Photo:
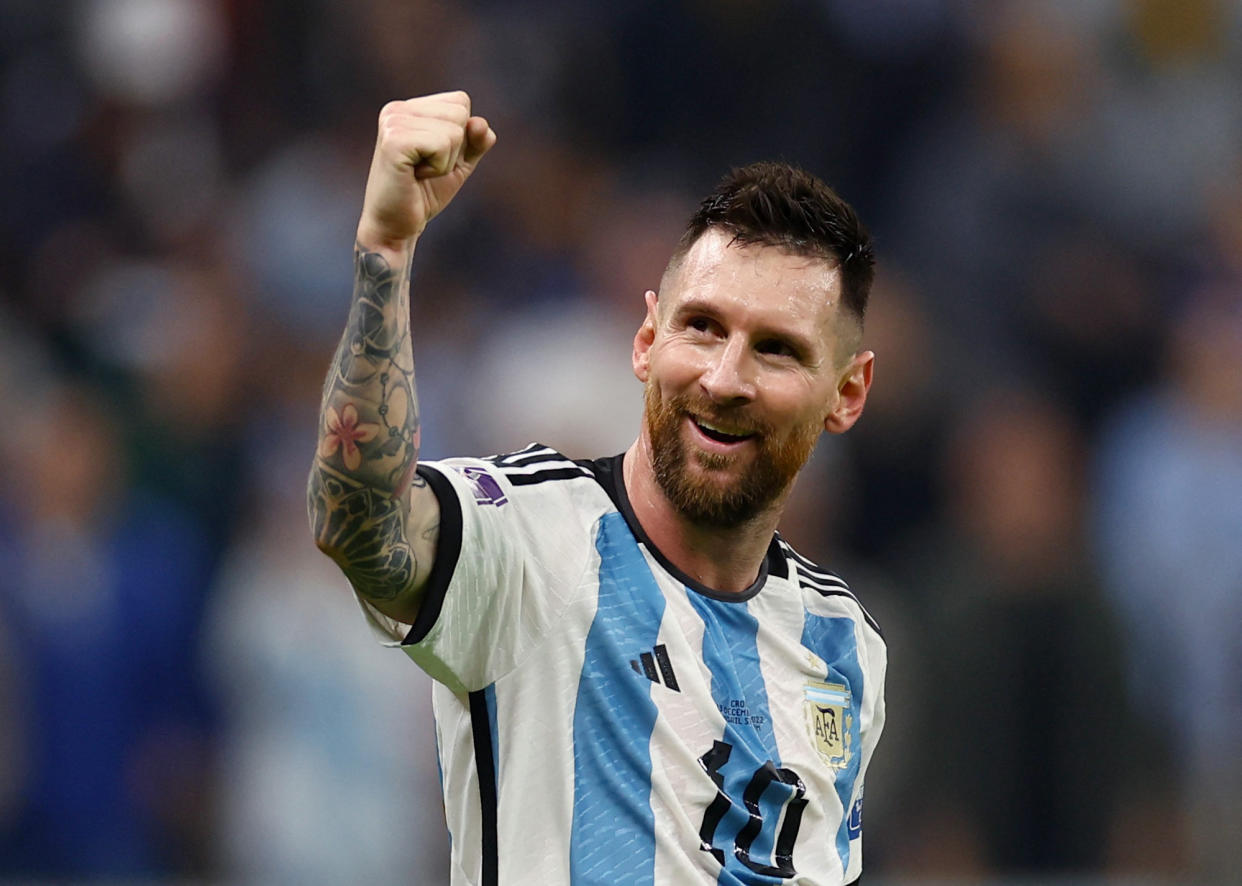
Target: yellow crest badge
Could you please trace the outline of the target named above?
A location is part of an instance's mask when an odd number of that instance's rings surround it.
[[[845,685],[816,683],[805,685],[805,709],[808,732],[817,750],[829,767],[839,770],[848,766],[853,750],[853,717],[850,711],[851,693]]]

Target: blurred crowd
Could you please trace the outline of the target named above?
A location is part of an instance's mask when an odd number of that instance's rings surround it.
[[[805,165],[835,185],[870,223],[881,262],[865,343],[878,354],[872,399],[857,429],[820,445],[782,529],[796,547],[848,578],[890,641],[889,722],[868,783],[867,873],[892,879],[1107,873],[1232,882],[1242,868],[1242,137],[1242,5],[1236,0],[749,0],[469,0],[6,0],[0,7],[0,394],[17,412],[0,451],[0,877],[210,879],[244,882],[448,882],[427,680],[401,655],[375,646],[338,572],[311,545],[303,505],[322,379],[347,313],[352,240],[379,107],[391,98],[464,87],[501,137],[475,178],[421,241],[412,299],[425,457],[504,452],[538,439],[579,458],[619,452],[631,442],[642,403],[627,357],[643,303],[695,202],[729,166],[773,156]]]

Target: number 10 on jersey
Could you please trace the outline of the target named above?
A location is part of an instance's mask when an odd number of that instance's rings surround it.
[[[778,767],[769,759],[751,774],[741,794],[747,817],[734,839],[731,854],[745,867],[759,874],[790,879],[796,874],[792,857],[805,805],[805,786],[801,778],[791,769]],[[715,846],[716,832],[722,820],[736,806],[725,786],[725,776],[721,771],[730,759],[733,749],[730,744],[717,740],[711,749],[698,760],[717,787],[717,795],[706,809],[700,830],[700,849],[711,853],[722,866],[726,866],[725,849]],[[755,841],[765,829],[775,830],[780,821],[779,833],[764,843],[773,845],[772,865],[751,859],[751,851]]]

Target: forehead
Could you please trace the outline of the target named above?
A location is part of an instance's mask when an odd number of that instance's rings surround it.
[[[839,267],[823,259],[791,254],[775,247],[731,244],[730,234],[709,229],[690,249],[670,276],[660,296],[663,309],[670,310],[689,302],[711,304],[722,310],[737,310],[770,323],[777,322],[795,327],[805,335],[816,330],[829,332],[840,308],[841,285]]]

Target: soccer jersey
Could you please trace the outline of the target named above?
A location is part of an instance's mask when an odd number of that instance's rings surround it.
[[[861,876],[863,780],[884,721],[885,645],[875,624],[840,578],[812,564],[775,535],[755,583],[742,593],[718,593],[683,574],[655,548],[635,519],[622,480],[622,457],[576,462],[542,446],[505,456],[423,463],[418,468],[440,500],[441,524],[437,556],[417,621],[404,626],[365,606],[372,624],[435,678],[434,707],[446,814],[452,838],[452,884],[612,886],[682,884],[845,884]]]

